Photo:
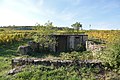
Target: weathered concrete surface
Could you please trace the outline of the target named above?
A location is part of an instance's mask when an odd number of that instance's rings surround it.
[[[19,46],[18,48],[18,52],[21,54],[25,55],[29,53],[31,50],[30,46]]]
[[[29,41],[28,44],[31,48],[33,52],[35,52],[39,51],[39,43],[33,41]]]
[[[86,47],[87,51],[101,51],[105,49],[107,47],[100,44],[97,44],[92,41],[86,41]]]
[[[25,66],[24,64],[23,66],[19,66],[10,70],[8,73],[8,75],[13,75],[17,73],[22,71],[22,68],[26,67]]]
[[[95,66],[100,66],[103,64],[99,61],[93,60],[86,60],[82,61],[78,60],[62,60],[58,59],[60,60],[54,59],[48,59],[36,58],[38,59],[34,58],[21,58],[19,59],[12,59],[12,68],[16,67],[17,66],[27,65],[31,64],[36,65],[40,65],[51,66],[52,65],[57,67],[64,66],[75,66],[73,65],[82,66],[88,66],[89,68],[90,65]]]
[[[18,52],[23,55],[30,54],[28,53],[34,52],[38,52],[39,50],[39,43],[33,41],[29,41],[27,46],[19,46],[18,48]]]
[[[35,58],[14,58],[16,59],[12,59],[12,64],[11,62],[12,66],[12,71],[11,69],[8,73],[8,75],[12,75],[21,71],[22,71],[22,67],[23,68],[27,65],[38,65],[51,66],[55,66],[53,67],[58,68],[62,66],[64,67],[69,66],[75,66],[73,65],[80,67],[85,67],[83,66],[88,67],[92,67],[90,66],[95,67],[103,68],[101,67],[103,66],[101,62],[102,61],[90,60],[86,60],[82,61],[76,60],[67,60],[53,59],[49,59]]]

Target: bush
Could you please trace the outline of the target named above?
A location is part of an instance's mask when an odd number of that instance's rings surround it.
[[[0,29],[0,31],[6,31],[4,29]]]
[[[114,43],[108,46],[110,47],[104,51],[102,51],[100,55],[99,56],[99,57],[104,63],[109,65],[109,67],[116,68],[120,66],[120,44],[118,43]]]
[[[94,59],[94,58],[91,52],[87,51],[81,52],[78,52],[74,51],[69,53],[64,53],[64,52],[60,54],[60,56],[62,59],[73,60],[90,60]]]

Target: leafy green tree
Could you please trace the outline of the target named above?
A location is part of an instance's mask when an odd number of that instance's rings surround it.
[[[54,39],[52,35],[57,31],[52,27],[54,27],[52,22],[49,21],[43,25],[38,24],[36,30],[37,28],[38,33],[37,33],[33,36],[34,40],[35,41],[39,43],[42,49],[43,50],[47,49],[51,46],[50,45],[56,44],[55,37]]]
[[[77,33],[81,27],[81,31],[82,29],[82,24],[79,22],[77,22],[71,25],[76,31],[77,29]]]

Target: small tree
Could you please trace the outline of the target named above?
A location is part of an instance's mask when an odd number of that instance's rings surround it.
[[[81,27],[81,31],[82,29],[82,24],[79,23],[81,22],[77,22],[71,25],[76,31],[77,29],[77,33]]]
[[[52,44],[56,44],[55,40],[52,36],[52,33],[53,35],[56,31],[57,30],[53,29],[53,25],[52,22],[49,21],[43,25],[38,24],[37,27],[38,32],[33,36],[34,40],[35,41],[39,43],[40,43],[41,47],[42,45],[42,50],[45,50],[45,48],[50,48],[48,47]]]

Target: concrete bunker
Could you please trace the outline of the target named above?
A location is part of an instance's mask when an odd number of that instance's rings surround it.
[[[78,34],[74,35],[76,34],[72,35],[68,34],[67,35],[65,34],[63,35],[53,35],[56,40],[57,43],[54,45],[52,45],[52,50],[55,52],[61,52],[74,51],[72,50],[76,51],[80,49],[81,47],[81,45],[84,49],[85,51],[86,49],[86,42],[88,39],[88,35],[84,34]]]

